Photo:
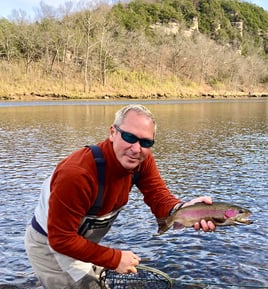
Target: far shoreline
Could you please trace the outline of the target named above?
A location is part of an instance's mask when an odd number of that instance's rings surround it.
[[[4,96],[0,96],[0,101],[15,102],[19,101],[23,102],[40,101],[77,101],[110,101],[128,101],[147,101],[145,100],[151,101],[172,100],[176,101],[191,100],[198,100],[229,99],[263,99],[268,98],[268,93],[231,93],[226,94],[216,93],[200,93],[199,95],[195,95],[175,96],[173,97],[158,93],[145,96],[121,95],[123,94],[116,95],[112,95],[88,96],[78,96],[76,97],[64,94],[47,93],[41,94],[37,93],[21,94],[15,94],[14,95]]]

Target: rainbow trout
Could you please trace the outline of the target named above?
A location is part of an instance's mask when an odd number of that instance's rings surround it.
[[[178,230],[187,227],[191,227],[197,222],[203,219],[207,221],[212,221],[215,225],[220,226],[234,225],[243,224],[250,224],[253,222],[247,219],[252,214],[249,210],[236,205],[231,204],[222,202],[214,202],[210,205],[200,202],[192,205],[175,210],[173,214],[166,218],[162,218],[158,219],[158,226],[159,224],[158,233],[160,235],[166,232],[172,225],[174,230]]]

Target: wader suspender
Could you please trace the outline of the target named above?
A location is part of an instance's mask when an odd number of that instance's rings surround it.
[[[100,209],[101,209],[103,201],[103,196],[105,180],[105,160],[103,156],[102,152],[99,146],[95,145],[91,145],[86,147],[90,148],[93,154],[95,161],[97,170],[98,186],[98,194],[96,199],[93,205],[88,211],[83,221],[78,230],[78,234],[82,235],[86,234],[87,230],[96,228],[103,228],[107,226],[107,221],[103,220],[93,219],[89,217],[92,216],[96,216]],[[133,174],[132,185],[137,181],[139,176],[139,172],[137,172]],[[110,224],[112,223],[119,213],[119,210],[116,215],[115,215],[109,220]]]
[[[96,199],[93,205],[89,210],[86,215],[96,215],[99,210],[100,210],[102,206],[105,177],[105,160],[103,156],[102,152],[99,146],[95,145],[91,145],[86,147],[90,148],[93,154],[95,161],[97,169],[98,187],[98,194]]]
[[[87,145],[86,147],[90,148],[92,151],[96,164],[97,169],[98,185],[98,194],[94,204],[93,205],[89,210],[86,215],[96,215],[99,210],[100,210],[102,206],[105,177],[105,160],[103,156],[102,152],[99,146],[95,145]],[[132,181],[132,185],[136,184],[138,180],[139,176],[139,172],[135,172],[133,175]]]

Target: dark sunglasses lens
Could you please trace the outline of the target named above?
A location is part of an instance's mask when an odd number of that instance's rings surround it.
[[[124,132],[122,132],[121,135],[124,141],[125,141],[132,144],[138,141],[138,138],[134,135],[130,133]]]
[[[130,134],[132,133],[124,132],[122,130],[121,135],[123,140],[129,143],[133,144],[137,142],[138,140],[139,142],[141,146],[141,147],[148,148],[152,146],[153,146],[154,142],[154,140],[144,139],[140,139],[135,136],[136,135]]]
[[[154,140],[145,139],[141,139],[140,141],[140,145],[145,148],[148,148],[153,146],[154,142]]]

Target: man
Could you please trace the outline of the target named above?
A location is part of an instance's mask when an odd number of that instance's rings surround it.
[[[136,185],[143,194],[145,203],[150,207],[153,214],[158,218],[168,217],[174,208],[181,206],[186,206],[201,201],[211,204],[212,200],[208,197],[197,198],[189,202],[184,203],[171,194],[159,174],[151,149],[153,145],[156,131],[156,125],[154,117],[148,109],[140,105],[129,105],[122,108],[116,113],[114,122],[110,129],[109,138],[98,144],[105,160],[104,186],[101,207],[92,214],[88,213],[93,208],[98,196],[98,177],[96,165],[91,148],[85,147],[73,153],[58,164],[50,178],[45,181],[31,225],[27,226],[25,242],[27,254],[34,270],[41,282],[44,288],[54,289],[63,288],[99,288],[96,276],[98,269],[103,267],[113,269],[120,273],[136,272],[135,266],[139,264],[140,259],[135,253],[106,247],[99,244],[100,240],[108,231],[112,223],[122,208],[127,203],[132,184],[133,174],[139,173]],[[213,231],[215,227],[214,223],[203,220],[194,226],[196,230]]]

